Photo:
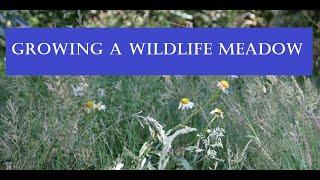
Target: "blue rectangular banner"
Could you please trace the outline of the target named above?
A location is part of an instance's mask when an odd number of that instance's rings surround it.
[[[306,28],[7,28],[6,32],[6,74],[10,76],[17,75],[312,75],[312,28]]]

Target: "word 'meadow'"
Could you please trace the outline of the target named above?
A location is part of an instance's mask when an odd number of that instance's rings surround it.
[[[303,43],[219,43],[215,45],[211,43],[128,43],[128,47],[121,47],[116,43],[113,44],[111,49],[104,49],[103,43],[41,43],[37,44],[29,43],[14,43],[11,48],[13,54],[18,55],[71,55],[69,56],[78,55],[102,55],[106,50],[109,55],[121,55],[125,52],[136,56],[137,55],[178,55],[182,56],[203,55],[277,55],[290,54],[299,55],[302,47]],[[122,48],[128,48],[129,50],[124,51]]]

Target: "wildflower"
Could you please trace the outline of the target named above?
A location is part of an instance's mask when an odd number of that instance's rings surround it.
[[[87,101],[85,105],[87,109],[91,110],[94,109],[94,105],[95,105],[93,101]]]
[[[223,119],[224,118],[223,113],[224,112],[220,109],[216,108],[210,112],[210,114]]]
[[[178,109],[184,110],[186,109],[189,110],[187,109],[192,109],[194,105],[193,101],[192,103],[188,98],[182,98],[180,101]]]
[[[124,164],[120,162],[121,163],[119,163],[111,170],[121,170],[124,166]]]
[[[217,155],[217,154],[216,150],[209,148],[207,151],[207,156],[212,159],[216,159]]]
[[[106,107],[105,105],[100,102],[97,104],[95,102],[91,101],[87,101],[85,104],[86,109],[88,113],[95,109],[99,110],[100,111],[105,111]]]
[[[106,107],[105,105],[100,102],[98,104],[94,104],[94,109],[98,109],[100,111],[105,111]]]
[[[84,83],[80,83],[79,85],[75,87],[73,85],[72,89],[73,87],[73,92],[76,97],[81,97],[85,95],[85,92],[88,86],[88,84]]]
[[[197,134],[197,138],[198,136],[200,141],[200,144],[196,146],[191,146],[187,148],[186,149],[186,150],[198,153],[205,152],[205,156],[206,156],[211,159],[219,160],[217,157],[217,152],[218,148],[223,148],[222,139],[223,136],[224,138],[225,130],[225,129],[218,127],[214,129],[209,129],[205,132],[207,132],[207,134]]]
[[[228,88],[229,88],[229,83],[227,81],[223,80],[219,82],[218,82],[217,86],[225,93],[226,93]]]
[[[113,165],[113,166],[108,169],[110,170],[122,170],[124,166],[124,164],[120,161],[122,160],[118,158],[115,163],[115,165]]]
[[[212,130],[211,131],[208,137],[216,139],[217,141],[216,145],[219,145],[220,147],[221,141],[221,137],[223,137],[225,133],[225,129],[218,127]]]

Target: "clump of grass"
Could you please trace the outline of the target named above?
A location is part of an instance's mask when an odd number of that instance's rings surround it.
[[[166,79],[162,77],[93,77],[67,78],[57,77],[25,78],[21,77],[7,78],[6,85],[3,89],[8,93],[7,100],[1,103],[1,139],[0,143],[1,167],[15,169],[109,169],[115,166],[120,158],[124,169],[165,169],[238,169],[319,169],[319,143],[318,139],[319,131],[316,126],[319,110],[319,92],[310,79],[306,79],[304,85],[299,85],[295,79],[290,77],[242,77],[228,81],[230,85],[229,93],[216,93],[221,91],[216,85],[220,80],[229,78],[219,77],[170,77],[171,84],[166,83]],[[224,119],[213,120],[212,128],[220,127],[225,129],[225,137],[220,140],[224,148],[215,150],[220,163],[210,160],[205,163],[201,159],[205,153],[196,155],[186,150],[190,146],[200,147],[198,134],[208,129],[208,123],[212,120],[210,112],[216,107],[220,107],[223,111]],[[166,152],[170,157],[169,161],[165,158],[161,160],[164,165],[160,166],[155,162],[160,162],[159,155],[149,159],[141,155],[142,149],[152,148],[152,152],[161,154],[161,147],[165,144],[153,141],[157,133],[163,139],[183,127],[183,125],[198,129],[198,133],[191,133],[187,135],[180,135]],[[95,111],[88,113],[83,110],[84,104],[89,98],[104,102],[107,106],[106,111]],[[148,124],[152,127],[162,127],[163,131],[152,131],[141,127],[141,117],[156,117],[158,125]],[[190,97],[196,105],[193,109],[185,111],[178,110],[179,100],[183,97]],[[86,82],[89,86],[86,94],[81,97],[74,96],[73,87],[81,82]],[[99,88],[105,89],[105,96],[99,97]],[[168,135],[165,130],[173,129]],[[55,84],[48,88],[48,83]]]

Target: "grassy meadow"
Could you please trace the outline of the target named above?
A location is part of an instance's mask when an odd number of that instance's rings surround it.
[[[49,169],[114,170],[118,169],[139,170],[222,170],[311,169],[320,169],[320,94],[319,59],[320,16],[318,12],[304,11],[89,11],[0,11],[2,27],[21,26],[27,25],[37,27],[222,27],[302,27],[309,26],[314,28],[314,74],[309,77],[277,76],[124,76],[86,76],[70,77],[66,76],[16,77],[5,77],[5,43],[0,44],[0,169]]]

